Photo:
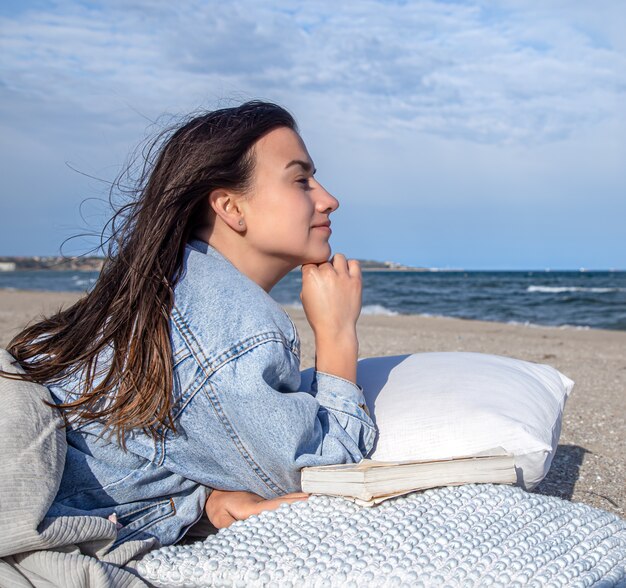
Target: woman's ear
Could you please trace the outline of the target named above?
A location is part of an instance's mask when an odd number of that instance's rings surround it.
[[[230,191],[223,189],[216,189],[211,192],[209,196],[209,202],[212,209],[218,217],[231,228],[237,232],[241,232],[245,231],[245,221],[243,217],[243,211],[240,203],[242,196]]]

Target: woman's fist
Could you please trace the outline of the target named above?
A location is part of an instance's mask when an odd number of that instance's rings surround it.
[[[302,287],[301,298],[306,316],[312,328],[316,338],[331,338],[355,332],[355,326],[361,310],[362,284],[361,271],[357,260],[347,260],[343,254],[336,254],[331,261],[318,264],[306,264],[302,266]]]
[[[307,264],[302,266],[302,287],[301,298],[307,319],[311,326],[315,336],[316,352],[316,369],[356,383],[356,364],[358,353],[358,345],[356,325],[361,310],[362,290],[361,270],[357,260],[348,260],[341,254],[336,254],[331,261],[319,264]]]

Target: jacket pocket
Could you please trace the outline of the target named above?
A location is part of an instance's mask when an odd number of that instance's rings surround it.
[[[149,533],[148,530],[159,523],[176,514],[176,509],[172,498],[156,501],[135,503],[137,504],[125,506],[131,509],[125,512],[118,513],[117,518],[117,522],[121,525],[114,546],[132,539],[137,540],[144,539],[160,535],[157,533]]]

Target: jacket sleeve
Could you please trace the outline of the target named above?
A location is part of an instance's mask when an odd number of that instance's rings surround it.
[[[372,449],[377,431],[367,411],[362,390],[350,381],[325,373],[317,373],[311,391],[301,391],[298,359],[278,341],[267,341],[252,348],[224,365],[210,377],[179,416],[180,432],[168,438],[166,447],[167,467],[210,487],[225,490],[247,490],[268,498],[300,490],[300,471],[302,467],[360,461]]]

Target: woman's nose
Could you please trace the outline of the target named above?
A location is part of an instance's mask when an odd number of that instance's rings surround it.
[[[319,188],[317,196],[317,210],[320,212],[332,212],[339,207],[339,201],[331,194],[319,183]]]

